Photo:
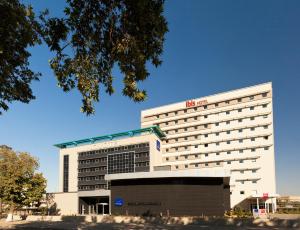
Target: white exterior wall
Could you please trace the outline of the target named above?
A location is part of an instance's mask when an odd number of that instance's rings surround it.
[[[53,193],[54,197],[54,200],[57,206],[57,210],[58,210],[60,215],[74,215],[78,213],[78,197],[77,192],[70,192],[66,193]]]
[[[248,197],[255,193],[260,194],[265,193],[276,194],[274,147],[273,124],[272,91],[272,83],[268,83],[259,85],[218,94],[201,98],[190,100],[195,102],[195,106],[187,107],[186,102],[182,102],[141,111],[141,126],[145,127],[153,125],[159,125],[162,130],[166,133],[167,137],[161,146],[163,153],[162,165],[171,165],[173,170],[178,170],[196,168],[214,169],[219,168],[227,169],[231,171],[231,203],[232,207],[239,203]],[[241,102],[237,100],[243,98]],[[204,104],[208,108],[203,108]],[[249,119],[254,116],[254,120]],[[255,137],[255,141],[250,139]],[[264,92],[268,95],[263,96]],[[266,103],[267,107],[263,107]],[[253,110],[249,109],[253,106]],[[203,126],[207,123],[207,127]],[[204,144],[208,144],[207,148]],[[243,150],[242,154],[239,150]],[[243,190],[244,194],[240,194]]]

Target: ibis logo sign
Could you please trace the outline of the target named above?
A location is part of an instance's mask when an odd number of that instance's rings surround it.
[[[208,103],[207,100],[198,100],[200,101],[193,100],[189,100],[187,101],[186,102],[186,106],[187,108],[197,106],[206,105]]]

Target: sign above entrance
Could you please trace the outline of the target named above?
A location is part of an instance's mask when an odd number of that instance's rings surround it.
[[[206,100],[201,100],[197,101],[193,100],[188,100],[187,102],[186,100],[186,105],[187,109],[189,107],[200,106],[205,105],[209,102]]]
[[[123,206],[124,202],[122,198],[116,198],[114,202],[115,206]]]

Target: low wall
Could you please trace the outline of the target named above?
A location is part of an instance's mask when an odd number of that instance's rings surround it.
[[[82,222],[105,223],[131,223],[142,224],[146,223],[161,224],[171,224],[186,225],[190,224],[197,225],[205,225],[218,227],[220,226],[243,227],[277,227],[286,228],[286,227],[298,229],[300,228],[300,218],[292,219],[264,219],[242,218],[244,219],[236,218],[225,218],[193,217],[161,217],[163,218],[155,217],[147,217],[125,216],[111,216],[89,215],[87,216],[28,216],[26,221],[53,221],[74,222],[78,223]]]

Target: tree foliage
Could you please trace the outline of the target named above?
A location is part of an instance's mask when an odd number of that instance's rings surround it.
[[[40,74],[33,71],[29,68],[29,63],[28,59],[30,56],[28,49],[29,46],[33,46],[40,43],[40,28],[39,24],[35,19],[35,15],[30,6],[26,6],[17,0],[0,0],[0,13],[1,17],[0,24],[0,114],[4,111],[8,110],[8,103],[15,101],[26,103],[35,98],[32,92],[30,85],[31,82],[39,79]]]
[[[4,147],[0,147],[0,198],[2,202],[9,205],[11,210],[15,209],[17,207],[25,206],[29,206],[35,203],[39,202],[45,192],[46,184],[46,180],[41,173],[37,173],[36,171],[39,165],[37,160],[28,153],[24,152],[15,152],[10,148]]]
[[[39,23],[35,18],[31,8],[20,4],[18,0],[7,1],[0,0],[1,16],[5,15],[5,20],[1,21],[0,44],[0,68],[5,70],[0,72],[1,85],[0,90],[0,108],[7,110],[7,103],[16,100],[27,102],[34,98],[28,84],[33,80],[37,80],[39,76],[28,68],[28,59],[30,55],[26,48],[39,42],[41,37],[46,42],[50,49],[55,55],[49,63],[58,81],[58,85],[65,91],[77,88],[82,95],[82,105],[81,110],[88,115],[94,113],[94,103],[99,101],[100,88],[102,85],[104,91],[110,95],[114,93],[112,69],[117,65],[123,76],[123,95],[127,96],[136,102],[144,101],[147,95],[146,91],[139,88],[138,83],[145,80],[149,75],[146,65],[150,63],[156,67],[160,65],[165,34],[168,30],[166,21],[163,15],[163,8],[164,0],[66,0],[67,5],[64,10],[64,16],[60,18],[47,16],[47,12],[41,15]],[[14,56],[18,55],[16,61]]]

